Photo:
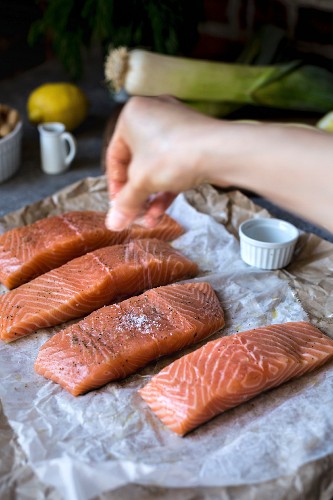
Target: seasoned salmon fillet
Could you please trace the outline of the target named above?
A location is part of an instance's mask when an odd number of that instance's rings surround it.
[[[192,344],[202,340],[224,326],[224,318],[223,311],[212,287],[207,283],[172,284],[171,285],[150,290],[141,295],[110,306],[99,309],[78,323],[58,332],[41,347],[35,365],[35,369],[37,373],[59,384],[75,396],[99,387],[114,380],[125,378],[158,357],[170,354]]]
[[[105,225],[106,213],[93,211],[75,211],[42,219],[30,225],[16,228],[9,231],[0,236],[0,280],[7,288],[12,289],[50,270],[58,267],[74,258],[96,249],[140,238],[156,238],[166,241],[170,241],[181,235],[184,231],[179,224],[168,215],[164,215],[160,222],[155,228],[149,229],[135,224],[129,229],[118,232],[108,230]]]
[[[50,271],[19,287],[0,296],[0,338],[8,343],[41,328],[57,325],[68,320],[80,317],[114,301],[116,298],[133,295],[155,286],[164,285],[182,279],[195,276],[198,271],[197,265],[185,257],[167,243],[156,239],[134,240],[127,244],[102,248],[75,259],[54,270]]]
[[[320,366],[333,357],[333,341],[307,322],[291,322],[262,327],[225,337],[208,343],[199,349],[177,360],[165,368],[150,380],[139,392],[142,397],[161,421],[177,434],[183,435],[217,415],[246,401],[266,390],[277,386],[293,378],[298,377]]]

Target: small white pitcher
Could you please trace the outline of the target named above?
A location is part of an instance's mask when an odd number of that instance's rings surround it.
[[[73,136],[68,132],[66,132],[64,124],[57,122],[50,123],[45,123],[38,126],[40,137],[41,161],[41,166],[43,171],[48,174],[59,174],[64,172],[68,169],[76,154],[76,142]]]

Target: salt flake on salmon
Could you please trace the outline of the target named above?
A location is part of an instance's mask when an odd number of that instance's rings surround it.
[[[75,396],[99,387],[114,380],[126,377],[156,358],[170,354],[202,340],[224,326],[224,314],[215,292],[207,282],[170,285],[150,290],[139,296],[131,298],[120,303],[105,307],[91,314],[83,320],[57,333],[41,347],[35,365],[35,371],[59,384]]]
[[[142,397],[161,421],[174,432],[183,435],[217,415],[293,378],[298,377],[320,366],[333,357],[333,341],[307,322],[288,322],[258,328],[218,339],[208,343],[199,349],[177,360],[165,368],[150,380],[139,392]]]
[[[197,265],[185,257],[167,243],[154,239],[135,240],[127,244],[102,248],[73,260],[5,294],[0,297],[0,338],[8,343],[41,328],[54,326],[66,321],[83,316],[121,297],[133,295],[151,287],[167,284],[182,279],[195,276],[198,271]]]
[[[99,248],[116,244],[127,242],[133,239],[146,238],[156,238],[166,241],[170,241],[184,233],[183,228],[174,220],[165,214],[158,225],[154,228],[145,228],[135,224],[129,229],[118,232],[108,230],[105,225],[106,213],[94,211],[73,211],[62,215],[45,218],[29,225],[13,229],[0,236],[0,280],[7,288],[12,289],[50,270],[58,267],[72,259]]]

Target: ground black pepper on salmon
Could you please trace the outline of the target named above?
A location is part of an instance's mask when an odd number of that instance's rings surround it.
[[[108,247],[91,252],[37,278],[31,282],[0,296],[0,336],[2,340],[9,342],[19,337],[24,336],[40,328],[57,325],[69,320],[83,316],[123,296],[130,296],[152,287],[167,284],[182,279],[195,276],[198,271],[197,265],[182,255],[167,243],[154,239],[136,240],[127,244]],[[81,269],[82,275],[76,272]]]

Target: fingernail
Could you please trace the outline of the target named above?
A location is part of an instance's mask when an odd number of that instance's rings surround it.
[[[106,225],[109,230],[118,231],[124,230],[128,225],[128,219],[125,215],[114,208],[112,208],[112,209],[108,211],[106,219]]]
[[[152,221],[152,219],[146,216],[142,216],[135,219],[135,224],[137,224],[147,229],[153,228],[154,224]]]
[[[156,217],[149,215],[144,217],[144,223],[143,225],[148,228],[153,228],[157,226],[163,216],[160,215]]]

